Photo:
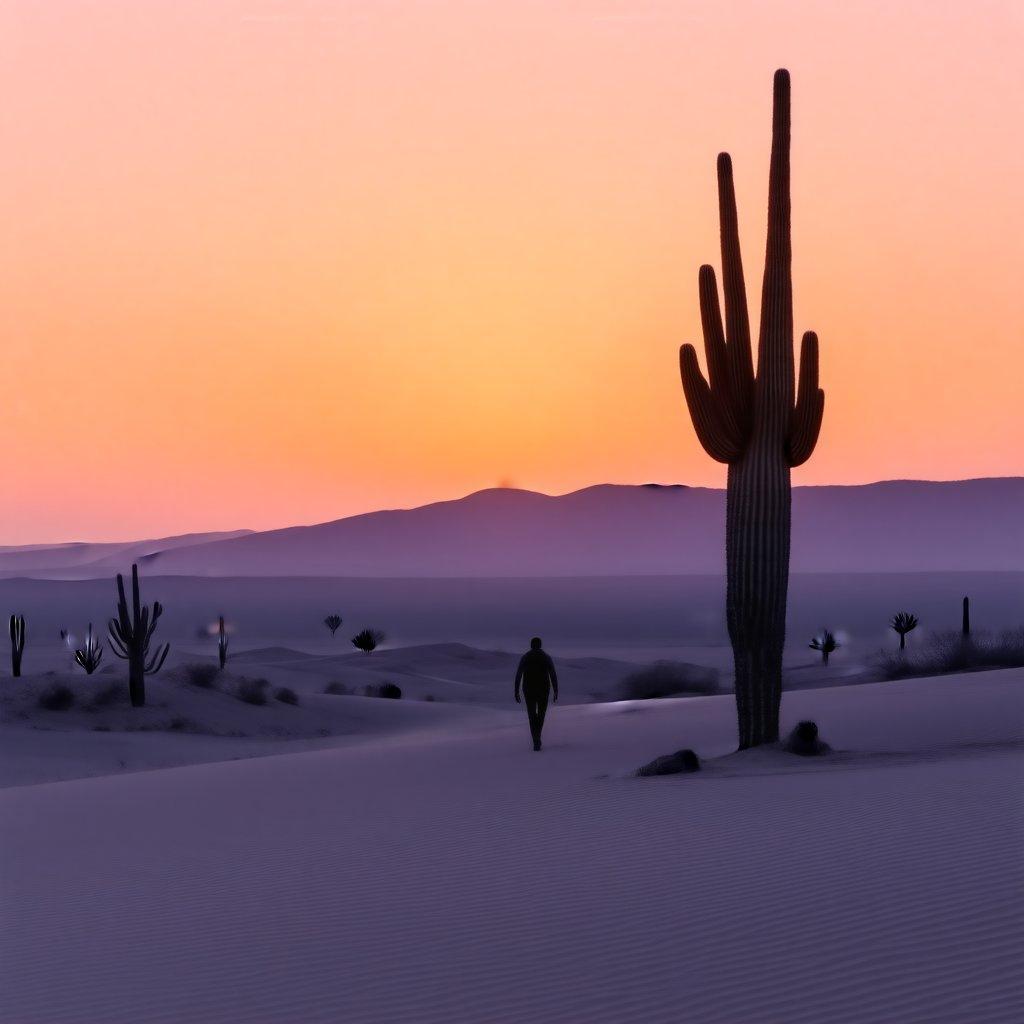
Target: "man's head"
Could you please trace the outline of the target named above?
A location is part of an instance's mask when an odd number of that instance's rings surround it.
[[[540,650],[542,646],[542,641],[540,637],[533,637],[530,642],[530,646],[532,650]]]

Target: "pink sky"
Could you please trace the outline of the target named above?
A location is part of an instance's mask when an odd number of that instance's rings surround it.
[[[276,526],[449,497],[502,482],[558,493],[598,481],[722,484],[725,472],[701,452],[688,421],[675,366],[679,343],[698,340],[697,267],[718,260],[715,153],[733,153],[751,304],[757,302],[763,253],[772,70],[793,71],[794,282],[797,330],[818,330],[827,403],[821,442],[795,483],[1021,474],[1023,336],[1024,18],[1018,2],[452,2],[189,0],[8,0],[0,9],[0,81],[5,149],[0,259],[6,379],[0,421],[8,443],[0,543],[155,535],[198,529]]]

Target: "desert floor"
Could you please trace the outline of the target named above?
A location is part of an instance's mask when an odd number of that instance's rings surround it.
[[[0,738],[3,916],[0,956],[0,1019],[13,1024],[185,1022],[702,1022],[1006,1022],[1024,1019],[1022,883],[1024,879],[1024,670],[800,690],[785,695],[784,726],[813,717],[836,753],[812,760],[772,751],[734,753],[733,703],[729,695],[642,702],[566,703],[552,709],[542,753],[531,751],[522,710],[496,700],[389,700],[317,693],[322,677],[302,691],[300,705],[245,706],[228,693],[195,690],[171,673],[152,692],[149,727],[126,732],[126,707],[30,712],[27,692],[54,677],[32,676],[8,695]],[[699,774],[653,779],[632,777],[640,763],[683,746],[695,749],[705,763]],[[449,670],[462,652],[440,645],[412,658],[437,688],[470,685]],[[465,676],[505,690],[505,666],[477,651]],[[191,717],[202,732],[169,729],[166,716]]]

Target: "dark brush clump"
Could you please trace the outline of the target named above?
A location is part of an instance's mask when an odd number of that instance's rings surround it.
[[[329,683],[325,686],[324,693],[330,695],[351,695],[352,691],[350,687],[340,682],[334,681]]]
[[[696,772],[700,770],[700,762],[694,751],[690,749],[682,749],[672,754],[662,756],[655,759],[638,769],[635,774],[639,777],[647,777]]]
[[[787,752],[803,756],[818,756],[830,752],[831,747],[819,738],[819,731],[817,725],[812,721],[802,721],[794,728],[785,741],[784,748]]]
[[[717,670],[670,661],[660,661],[630,674],[620,684],[622,699],[634,700],[655,699],[687,694],[692,695],[712,695],[718,693]]]
[[[277,701],[294,706],[299,704],[299,698],[296,692],[290,688],[286,687],[280,687],[274,691],[274,697]]]
[[[54,684],[42,692],[38,699],[38,703],[41,708],[51,711],[62,711],[70,709],[75,704],[75,694],[68,686],[60,684]]]
[[[262,678],[254,679],[243,678],[237,683],[236,696],[242,701],[254,705],[260,706],[268,704],[266,692],[270,685],[268,680]]]
[[[219,668],[217,665],[201,663],[191,663],[183,666],[182,671],[186,682],[199,688],[208,689],[214,689],[219,672]]]
[[[377,695],[382,698],[389,699],[402,699],[402,691],[400,687],[392,682],[385,682],[379,687]]]

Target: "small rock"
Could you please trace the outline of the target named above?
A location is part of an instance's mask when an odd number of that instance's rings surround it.
[[[636,776],[644,777],[696,772],[700,770],[700,763],[696,754],[691,749],[683,749],[671,754],[662,756],[655,759],[637,770]]]

